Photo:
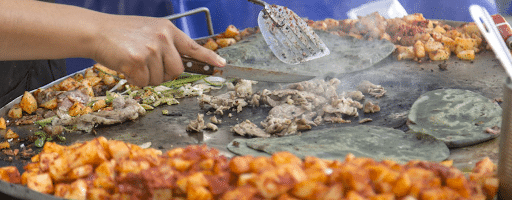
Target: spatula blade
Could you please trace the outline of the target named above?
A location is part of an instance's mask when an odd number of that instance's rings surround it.
[[[283,62],[289,64],[297,64],[325,56],[329,55],[330,51],[327,47],[314,31],[307,25],[308,24],[292,11],[286,7],[274,5],[266,5],[264,10],[259,13],[258,19],[258,23],[261,32],[267,44],[277,58]]]

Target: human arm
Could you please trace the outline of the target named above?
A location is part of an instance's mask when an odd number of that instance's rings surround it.
[[[0,60],[18,60],[55,59],[77,57],[90,58],[110,68],[125,74],[131,83],[141,86],[158,84],[177,76],[184,71],[180,55],[181,53],[220,67],[225,65],[225,61],[212,51],[204,48],[196,43],[176,27],[168,20],[160,18],[114,15],[97,12],[73,6],[40,2],[31,0],[1,0],[0,5]]]

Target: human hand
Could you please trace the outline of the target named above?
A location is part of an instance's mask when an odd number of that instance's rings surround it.
[[[181,59],[180,54],[186,55],[216,66],[221,67],[225,65],[226,61],[214,52],[201,46],[180,30],[167,19],[159,18],[132,16],[125,16],[104,14],[98,21],[101,25],[100,33],[95,37],[93,59],[102,64],[125,75],[130,83],[138,86],[157,85],[163,82],[173,79],[183,73],[184,69]]]

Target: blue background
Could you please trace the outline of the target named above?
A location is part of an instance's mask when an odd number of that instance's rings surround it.
[[[199,7],[206,7],[210,10],[215,33],[220,33],[224,31],[227,26],[232,24],[241,29],[257,26],[257,16],[262,7],[251,3],[246,0],[56,0],[56,3],[72,5],[112,14],[131,15],[162,17],[177,13],[181,13]],[[477,4],[486,8],[491,15],[497,13],[496,3],[492,0],[429,0],[423,1],[419,0],[398,0],[409,14],[416,13],[422,13],[426,19],[441,19],[472,22],[468,9],[469,5],[473,4]],[[348,18],[346,13],[351,9],[371,1],[367,0],[315,0],[266,0],[267,3],[285,6],[289,8],[302,17],[306,17],[312,20],[322,20],[326,18],[332,18],[340,20]],[[208,35],[204,14],[198,14],[174,21],[175,25],[193,38],[203,37]],[[67,63],[67,72],[70,74],[90,66],[96,63],[92,60],[79,58],[66,59]]]

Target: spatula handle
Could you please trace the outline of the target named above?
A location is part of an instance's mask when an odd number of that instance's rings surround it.
[[[266,4],[266,2],[259,0],[248,0],[248,1],[253,3],[256,4],[263,6],[267,5]]]

